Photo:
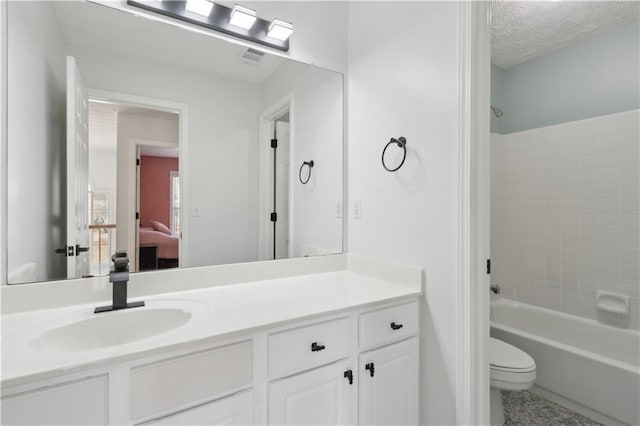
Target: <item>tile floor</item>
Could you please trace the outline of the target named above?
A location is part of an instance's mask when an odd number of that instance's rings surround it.
[[[568,426],[603,426],[603,425],[557,404],[544,399],[527,391],[503,391],[502,394],[505,416],[505,426],[553,426],[557,425]]]

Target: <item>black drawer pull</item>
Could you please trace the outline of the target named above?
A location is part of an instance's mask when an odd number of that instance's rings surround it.
[[[403,326],[403,324],[398,324],[394,322],[393,321],[390,325],[391,329],[396,330],[401,329]]]
[[[325,349],[326,348],[325,345],[320,345],[316,342],[313,342],[311,345],[311,351],[314,352],[321,351]]]
[[[372,377],[374,377],[375,369],[373,361],[372,363],[365,364],[365,370],[369,370],[371,378]]]
[[[349,385],[353,385],[353,373],[351,369],[350,369],[346,371],[345,370],[343,377],[348,379],[349,383]]]

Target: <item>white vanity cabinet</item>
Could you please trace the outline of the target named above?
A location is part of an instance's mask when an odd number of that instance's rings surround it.
[[[290,376],[270,383],[269,388],[269,425],[317,424],[332,425],[348,424],[375,425],[397,424],[417,425],[419,421],[419,346],[418,341],[419,319],[418,305],[416,301],[359,313],[351,325],[346,318],[299,328],[270,336],[270,366],[276,365],[275,374],[313,366],[322,360],[334,363]],[[338,360],[342,355],[350,358]],[[313,355],[325,351],[325,355]],[[355,336],[359,336],[357,347]]]
[[[384,303],[299,321],[289,321],[276,327],[236,333],[231,337],[169,351],[157,350],[151,355],[107,363],[93,369],[7,387],[3,384],[2,407],[2,424],[171,424],[208,425],[212,424],[331,425],[382,424],[418,424],[419,317],[417,300],[409,298],[392,304]]]
[[[359,397],[359,425],[385,425],[392,424],[415,425],[419,424],[419,311],[417,301],[379,309],[364,313],[359,316],[359,341],[360,353],[358,357]]]
[[[418,386],[419,374],[418,339],[414,337],[407,340],[361,354],[359,358],[359,423],[363,425],[389,425],[393,424],[412,425],[418,425]]]
[[[355,408],[352,401],[357,389],[343,374],[347,371],[352,371],[352,361],[344,360],[322,367],[318,368],[270,383],[269,388],[269,425],[303,425],[308,424],[333,425],[354,424]]]

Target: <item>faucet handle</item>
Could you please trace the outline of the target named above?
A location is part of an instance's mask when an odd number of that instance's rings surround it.
[[[125,250],[119,250],[112,256],[112,260],[114,264],[115,271],[119,272],[123,272],[128,270],[129,259],[127,254]]]

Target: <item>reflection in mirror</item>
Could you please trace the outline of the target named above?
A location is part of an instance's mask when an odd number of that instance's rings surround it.
[[[8,277],[8,284],[102,275],[108,274],[111,255],[118,249],[129,253],[132,271],[202,266],[337,253],[342,251],[342,182],[343,86],[342,75],[200,34],[97,4],[72,1],[47,2],[8,2]],[[313,173],[306,186],[298,182],[298,166],[313,158]]]

